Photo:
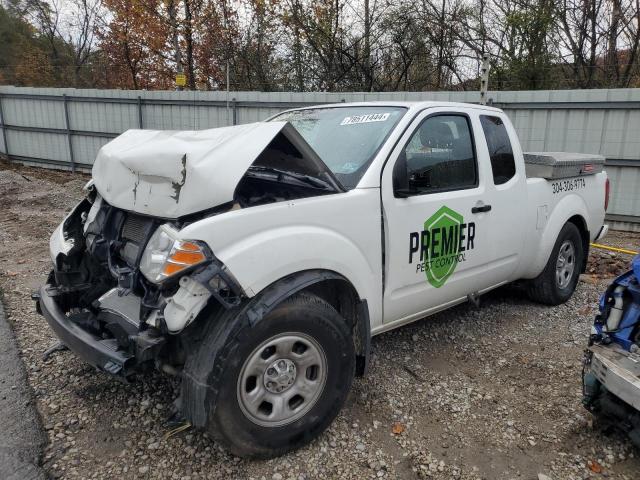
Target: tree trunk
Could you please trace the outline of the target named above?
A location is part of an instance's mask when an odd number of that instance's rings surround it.
[[[173,0],[170,0],[167,4],[167,11],[172,32],[176,69],[176,74],[183,73],[183,69],[179,39],[178,24],[176,6]],[[175,88],[178,90],[182,90],[182,87],[178,86]]]
[[[300,31],[298,27],[297,20],[294,27],[294,61],[297,85],[300,92],[305,91],[304,85],[304,81],[302,69],[302,48],[300,36]]]
[[[608,34],[607,54],[605,58],[606,65],[605,68],[609,82],[609,87],[617,86],[619,73],[618,66],[617,45],[621,13],[620,0],[611,0],[612,4],[611,23]]]
[[[185,27],[184,31],[186,46],[188,76],[188,88],[191,90],[195,90],[195,73],[193,51],[193,21],[191,7],[189,0],[184,0]]]
[[[371,46],[370,42],[371,38],[371,27],[370,4],[370,0],[364,0],[364,42],[363,63],[365,78],[364,77],[366,91],[372,91],[373,83],[373,77],[371,69]]]

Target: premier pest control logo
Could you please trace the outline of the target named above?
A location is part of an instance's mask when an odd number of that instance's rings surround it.
[[[433,286],[438,288],[444,285],[454,272],[458,264],[466,260],[468,252],[474,249],[474,241],[476,233],[476,226],[474,222],[465,223],[462,215],[446,206],[442,207],[424,222],[424,229],[420,232],[411,232],[409,236],[409,264],[416,264],[416,273],[425,272],[427,281]]]

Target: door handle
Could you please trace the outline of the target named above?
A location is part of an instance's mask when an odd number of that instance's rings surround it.
[[[492,208],[491,205],[482,205],[484,206],[480,206],[472,207],[471,211],[473,214],[485,212],[489,212],[491,209]]]

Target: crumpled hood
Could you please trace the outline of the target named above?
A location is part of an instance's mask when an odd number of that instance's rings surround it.
[[[287,124],[286,122],[256,123],[198,131],[129,130],[105,145],[100,149],[92,170],[93,177],[97,190],[108,203],[116,207],[144,214],[168,218],[176,218],[220,205],[232,201],[237,184],[254,161]]]

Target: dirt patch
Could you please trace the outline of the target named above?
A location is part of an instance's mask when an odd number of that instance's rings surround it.
[[[590,275],[605,279],[618,276],[628,270],[633,256],[629,254],[612,252],[592,247],[589,256],[588,266],[586,273]]]

